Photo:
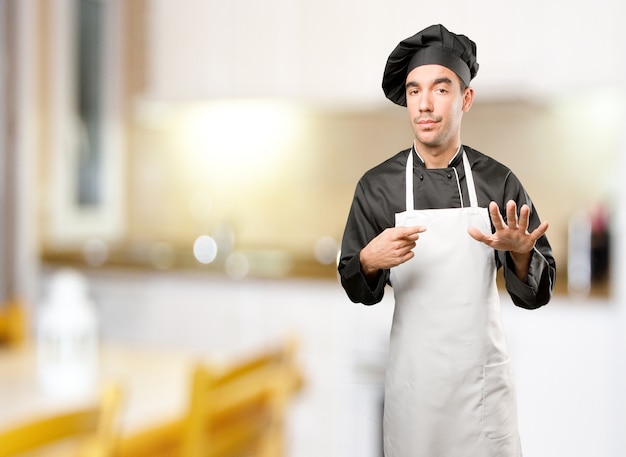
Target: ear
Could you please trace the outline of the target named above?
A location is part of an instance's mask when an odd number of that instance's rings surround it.
[[[467,88],[466,88],[464,92],[463,97],[462,111],[467,113],[470,109],[472,105],[474,97],[474,92],[473,88],[469,87]]]

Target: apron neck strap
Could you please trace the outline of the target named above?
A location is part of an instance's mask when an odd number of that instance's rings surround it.
[[[409,152],[406,167],[406,194],[405,192],[406,200],[406,211],[412,211],[416,208],[414,206],[413,167],[413,147]],[[462,151],[462,156],[470,202],[470,207],[478,207],[477,196],[472,171],[464,149]],[[463,207],[463,197],[460,193],[461,204]],[[459,193],[461,188],[459,184]]]
[[[406,188],[405,194],[406,202],[406,206],[405,204],[406,211],[413,211],[414,209],[413,180],[413,148],[409,152],[406,167],[406,180],[405,178]]]
[[[466,154],[463,149],[463,161],[468,192],[469,194],[470,206],[474,208],[478,207],[477,196],[473,177],[473,173]]]

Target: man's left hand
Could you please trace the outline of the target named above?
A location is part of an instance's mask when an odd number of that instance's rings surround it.
[[[496,232],[487,234],[482,232],[477,227],[471,227],[467,230],[473,238],[495,249],[520,254],[529,253],[534,247],[538,239],[545,234],[548,228],[548,222],[541,223],[537,228],[530,233],[528,232],[530,209],[525,203],[520,209],[519,219],[517,213],[516,201],[510,200],[506,204],[507,221],[505,222],[500,213],[499,208],[496,202],[491,202],[489,206],[489,212]]]
[[[509,200],[506,206],[507,221],[505,222],[500,213],[497,203],[491,202],[489,206],[490,217],[495,229],[495,233],[485,234],[475,227],[469,227],[468,232],[474,239],[487,245],[497,250],[509,251],[515,266],[515,272],[520,280],[525,281],[529,270],[531,253],[538,239],[545,234],[548,228],[548,222],[543,222],[534,230],[530,233],[528,232],[530,209],[526,204],[521,206],[518,219],[516,201]]]

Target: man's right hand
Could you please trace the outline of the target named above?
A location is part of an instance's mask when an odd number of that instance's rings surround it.
[[[414,255],[412,250],[415,246],[420,234],[427,229],[423,226],[412,226],[408,227],[400,226],[386,229],[368,243],[360,252],[360,260],[362,272],[368,279],[376,277],[380,270],[387,269],[397,266],[411,259]]]

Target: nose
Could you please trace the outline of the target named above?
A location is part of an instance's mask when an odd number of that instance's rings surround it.
[[[431,112],[433,108],[432,99],[432,95],[429,91],[424,91],[420,94],[419,98],[418,105],[419,110],[423,112]]]

